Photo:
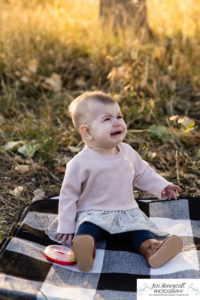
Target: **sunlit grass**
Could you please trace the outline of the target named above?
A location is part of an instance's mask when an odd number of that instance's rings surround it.
[[[105,48],[109,45],[111,52],[115,54],[119,49],[119,38],[116,45],[115,40],[111,35],[108,29],[103,35],[102,33],[99,18],[99,0],[48,0],[50,1],[38,0],[29,1],[23,0],[17,0],[5,1],[1,0],[0,5],[0,15],[1,19],[0,26],[0,65],[4,67],[5,72],[13,75],[12,71],[20,68],[32,58],[38,59],[42,62],[49,58],[49,62],[55,58],[55,65],[58,65],[67,56],[71,55],[71,44],[78,44],[85,52],[89,52],[97,55],[103,51],[106,52]],[[178,0],[147,0],[148,14],[148,18],[150,26],[155,33],[160,35],[161,38],[167,35],[172,36],[178,33],[191,37],[198,34],[200,26],[200,2],[197,0],[188,0],[184,1]],[[120,47],[125,47],[128,51],[139,43],[131,34],[126,34],[126,41],[121,41]]]
[[[110,92],[123,101],[123,109],[130,129],[137,121],[137,126],[142,127],[147,126],[153,122],[160,126],[159,120],[163,107],[168,105],[168,102],[176,103],[181,100],[181,96],[176,93],[177,88],[181,91],[200,88],[200,57],[199,14],[200,4],[198,0],[175,1],[169,0],[147,0],[148,16],[149,24],[155,34],[156,38],[144,43],[130,32],[120,35],[114,35],[108,28],[102,30],[99,17],[99,0],[35,0],[31,1],[23,0],[15,0],[5,1],[1,0],[0,5],[0,64],[1,86],[1,113],[10,118],[9,123],[5,127],[2,144],[5,144],[7,139],[20,140],[24,138],[37,144],[44,140],[49,142],[40,149],[57,149],[49,141],[53,141],[66,118],[64,109],[73,97],[88,89],[101,89]],[[188,112],[188,108],[183,106],[180,110],[184,115]],[[76,141],[76,136],[72,129],[74,137],[73,142]],[[145,119],[148,125],[143,124]]]
[[[96,29],[97,12],[97,8],[94,1],[40,1],[37,0],[33,1],[11,1],[7,2],[1,1],[1,7],[0,11],[1,17],[0,29],[1,37],[1,48],[2,58],[7,65],[11,68],[16,67],[31,58],[44,57],[54,54],[54,50],[57,51],[58,59],[62,57],[62,50],[61,45],[66,46],[73,40],[79,42],[88,38],[88,33],[91,28]]]
[[[84,89],[103,89],[127,98],[131,97],[142,98],[139,105],[143,105],[143,97],[153,98],[155,102],[162,100],[162,104],[170,100],[174,93],[177,86],[198,89],[200,85],[200,57],[199,14],[200,4],[198,0],[175,1],[169,0],[147,0],[149,24],[156,36],[156,40],[145,43],[141,43],[140,39],[129,32],[116,36],[108,28],[102,30],[99,17],[99,0],[35,0],[31,1],[23,0],[15,0],[5,1],[1,0],[0,5],[0,70],[2,90],[1,105],[3,111],[13,110],[18,112],[23,106],[24,110],[30,103],[29,98],[37,99],[46,106],[45,98],[43,92],[48,91],[58,92],[71,90],[78,94]],[[32,101],[30,106],[34,107],[36,101]]]
[[[130,90],[134,94],[138,88],[148,90],[156,100],[164,96],[159,93],[164,87],[168,87],[169,91],[173,92],[177,86],[186,86],[199,89],[200,83],[199,71],[200,67],[200,53],[199,18],[200,4],[198,0],[175,1],[171,0],[147,0],[149,24],[156,36],[156,40],[141,44],[140,38],[128,32],[124,35],[114,36],[108,27],[103,32],[99,17],[99,0],[35,0],[31,1],[23,0],[15,0],[5,1],[1,0],[0,5],[0,74],[3,78],[1,82],[5,95],[2,99],[3,107],[6,109],[12,105],[13,99],[19,98],[19,91],[21,91],[20,97],[28,96],[39,97],[41,90],[46,90],[60,91],[61,87],[66,90],[89,89],[101,88],[110,90],[115,93],[130,94]],[[169,96],[168,90],[164,97]]]
[[[23,55],[23,61],[35,55],[37,51],[51,51],[51,49],[45,49],[46,39],[52,40],[53,44],[56,40],[60,43],[67,45],[71,41],[75,41],[79,43],[86,43],[93,49],[96,43],[99,45],[103,41],[99,39],[101,35],[99,20],[99,0],[76,0],[72,1],[68,0],[48,0],[50,1],[38,0],[29,1],[23,0],[12,0],[8,2],[1,0],[1,22],[0,26],[1,40],[1,50],[13,64],[17,56]],[[149,24],[153,31],[161,35],[172,35],[179,32],[186,36],[191,36],[198,33],[200,26],[200,2],[197,0],[161,0],[147,0],[148,14]],[[103,39],[107,40],[108,31]],[[53,48],[57,48],[54,43]]]
[[[198,33],[200,26],[200,1],[198,0],[147,0],[149,20],[150,26],[157,32],[162,35],[172,35],[180,31],[184,36],[192,36]]]

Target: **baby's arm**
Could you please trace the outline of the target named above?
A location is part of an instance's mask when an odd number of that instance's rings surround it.
[[[67,165],[66,171],[61,189],[59,198],[58,221],[58,225],[56,239],[60,241],[61,239],[64,245],[67,241],[71,244],[76,225],[77,205],[80,197],[82,184],[85,180],[84,171],[79,160],[74,158]]]

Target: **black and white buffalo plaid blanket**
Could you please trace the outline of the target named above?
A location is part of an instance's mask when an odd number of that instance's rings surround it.
[[[64,266],[52,263],[43,256],[43,250],[47,245],[54,244],[45,234],[45,228],[47,227],[49,216],[57,213],[58,202],[57,198],[53,198],[34,202],[27,208],[23,212],[11,235],[2,241],[1,245],[0,260],[0,299],[55,299],[59,300],[63,299],[72,300],[133,300],[137,298],[137,279],[140,278],[200,278],[200,199],[197,198],[166,201],[144,200],[138,201],[140,208],[163,230],[171,234],[175,234],[181,237],[184,245],[183,252],[178,255],[165,265],[157,269],[151,269],[141,255],[132,252],[128,245],[111,240],[107,241],[100,241],[97,245],[96,257],[94,267],[91,272],[87,273],[80,272],[75,265]]]

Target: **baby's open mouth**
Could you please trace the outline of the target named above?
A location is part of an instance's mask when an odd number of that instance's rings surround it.
[[[121,134],[123,132],[119,131],[117,131],[112,133],[111,132],[111,136],[115,136]]]

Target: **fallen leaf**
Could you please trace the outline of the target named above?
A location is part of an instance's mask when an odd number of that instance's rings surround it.
[[[171,120],[169,121],[173,121],[177,122],[180,116],[178,115],[172,115],[169,119]]]
[[[12,127],[8,125],[4,125],[3,128],[2,128],[4,132],[11,132],[12,131]]]
[[[29,61],[27,65],[29,71],[34,74],[37,72],[38,67],[39,63],[36,59],[33,59]]]
[[[30,83],[30,81],[31,81],[29,77],[25,75],[24,75],[21,77],[21,81],[25,83]]]
[[[129,70],[127,65],[125,64],[121,66],[116,68],[114,66],[110,72],[107,77],[110,81],[116,81],[121,79],[124,80],[124,79],[127,75]]]
[[[82,88],[86,86],[87,83],[86,82],[84,78],[85,77],[80,77],[76,79],[75,82],[75,83],[77,86]]]
[[[2,124],[5,123],[5,119],[1,114],[0,117],[0,125],[4,125]]]
[[[174,122],[180,125],[185,129],[185,133],[187,133],[195,129],[195,121],[192,119],[186,116],[185,116],[174,115],[169,118],[169,120]]]
[[[154,159],[157,155],[155,152],[149,151],[148,150],[147,155],[150,159]]]
[[[15,168],[15,170],[19,172],[20,173],[26,173],[30,171],[30,165],[17,165]]]
[[[41,168],[41,165],[39,163],[35,163],[35,161],[32,165],[32,169],[37,170]]]
[[[13,190],[9,190],[9,193],[14,196],[14,197],[19,198],[24,189],[24,187],[23,186],[19,186],[17,187]]]
[[[3,146],[3,147],[5,151],[9,151],[8,150],[12,151],[17,150],[20,146],[20,144],[21,146],[23,142],[21,141],[11,141],[7,143]]]
[[[34,196],[32,200],[33,201],[40,200],[44,198],[45,196],[45,192],[41,189],[36,189],[33,194],[34,194]]]
[[[194,127],[195,124],[194,120],[186,116],[183,116],[178,119],[178,123],[182,125],[183,127],[187,128],[191,126],[192,127]]]
[[[59,173],[65,173],[66,167],[61,166],[57,166],[56,169]]]
[[[34,169],[38,169],[41,168],[41,164],[35,162],[30,158],[28,159],[26,159],[26,164],[29,165],[30,168],[36,170]]]
[[[106,55],[105,60],[108,62],[112,62],[114,59],[112,56],[108,55]]]
[[[131,50],[130,54],[132,59],[135,60],[138,58],[138,52],[140,51],[136,50]]]
[[[40,144],[33,145],[30,143],[25,143],[22,147],[18,148],[18,150],[17,151],[25,157],[28,158],[30,158],[34,156],[35,152],[39,150],[41,146],[40,145]]]
[[[161,59],[163,56],[164,51],[165,51],[164,47],[158,46],[156,47],[154,47],[154,55],[157,59]]]
[[[165,75],[161,77],[162,81],[163,82],[168,86],[171,91],[175,91],[176,87],[176,81],[172,79],[169,75]]]
[[[63,160],[65,163],[66,165],[72,158],[73,157],[66,156],[65,157],[64,155]]]
[[[152,136],[161,140],[164,142],[168,140],[169,140],[170,135],[167,128],[164,126],[157,126],[154,124],[149,127],[150,132],[152,135]]]
[[[49,78],[45,78],[45,82],[46,86],[45,87],[50,89],[51,90],[56,91],[54,92],[59,92],[61,90],[62,84],[61,76],[59,74],[53,73]]]
[[[72,146],[68,146],[69,150],[73,153],[76,153],[80,152],[81,148]]]

